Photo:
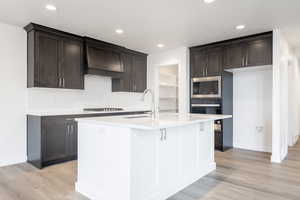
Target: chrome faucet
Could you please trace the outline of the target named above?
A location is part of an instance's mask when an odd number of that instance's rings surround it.
[[[142,97],[142,99],[140,100],[145,101],[145,97],[149,92],[151,95],[151,99],[152,97],[151,102],[151,115],[152,119],[156,119],[157,117],[157,113],[155,103],[155,99],[154,92],[150,89],[146,89],[143,94]]]

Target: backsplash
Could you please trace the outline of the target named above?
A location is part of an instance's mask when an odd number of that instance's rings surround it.
[[[143,108],[148,107],[149,103],[149,98],[146,99],[146,102],[141,101],[141,93],[135,93],[119,92],[113,93],[111,89],[112,86],[110,77],[97,76],[89,75],[85,75],[85,90],[54,89],[46,88],[27,88],[27,111],[34,111],[67,110],[80,110],[87,107],[121,107],[125,108],[134,106],[136,108]]]

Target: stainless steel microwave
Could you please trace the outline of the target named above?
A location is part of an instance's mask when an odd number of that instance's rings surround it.
[[[192,98],[221,98],[221,96],[222,88],[221,90],[222,84],[222,77],[220,76],[216,76],[214,77],[208,77],[192,78],[191,87],[191,92]]]

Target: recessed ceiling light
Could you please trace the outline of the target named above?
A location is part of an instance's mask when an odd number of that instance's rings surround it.
[[[163,44],[157,44],[157,47],[162,48],[166,45]]]
[[[50,4],[47,4],[45,7],[47,10],[54,11],[57,9],[54,5]]]
[[[214,2],[216,0],[204,0],[204,4],[205,3],[209,4]]]
[[[123,34],[125,32],[121,29],[117,29],[114,31],[118,34]]]
[[[237,31],[238,30],[241,30],[245,28],[245,25],[240,25],[236,26]]]

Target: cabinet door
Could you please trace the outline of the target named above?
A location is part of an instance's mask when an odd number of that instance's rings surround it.
[[[269,37],[263,38],[250,41],[247,44],[246,53],[247,51],[246,62],[246,66],[254,66],[267,65],[271,65],[272,63],[272,38],[271,36]]]
[[[215,131],[215,149],[218,150],[222,151],[223,147],[223,141],[222,132]]]
[[[59,38],[51,35],[46,34],[39,32],[37,32],[36,39],[36,52],[37,58],[36,60],[38,68],[35,72],[35,79],[38,79],[38,83],[37,86],[40,87],[45,87],[54,88],[58,87],[58,74],[59,52]]]
[[[181,166],[181,176],[184,182],[188,182],[198,177],[195,176],[198,174],[199,164],[199,150],[198,152],[199,144],[199,127],[195,126],[189,126],[188,128],[186,127],[179,127],[178,129],[180,145],[180,162],[179,162]]]
[[[191,53],[191,76],[192,78],[201,77],[205,77],[206,75],[207,58],[207,54],[205,49],[201,49],[199,50],[192,50]]]
[[[236,43],[227,45],[224,47],[224,67],[225,69],[238,68],[243,67],[245,62],[245,50],[244,45],[241,41],[240,43]]]
[[[209,121],[211,122],[200,123],[199,140],[199,151],[198,149],[199,155],[199,163],[211,163],[211,165],[214,161],[214,123],[213,121]],[[199,166],[200,170],[204,170],[202,169],[208,166],[201,165]]]
[[[214,47],[216,48],[212,48],[208,49],[207,54],[207,63],[206,76],[218,76],[222,74],[222,70],[223,60],[222,61],[223,55],[223,48],[221,47]]]
[[[166,130],[166,137],[161,141],[159,141],[158,146],[158,182],[159,188],[162,188],[162,193],[167,194],[174,189],[174,185],[177,181],[178,183],[179,175],[179,144],[178,133],[176,128],[170,128]]]
[[[124,69],[124,71],[121,76],[122,77],[112,79],[112,91],[115,92],[133,92],[133,84],[132,75],[131,75],[133,72],[132,68],[133,62],[133,55],[128,53],[122,53],[122,55],[121,56]]]
[[[132,66],[133,74],[132,81],[133,79],[133,91],[136,92],[142,92],[146,89],[147,79],[147,58],[146,56],[134,55],[133,58],[133,68]]]
[[[64,39],[61,43],[61,46],[60,51],[61,49],[60,58],[60,78],[62,78],[62,80],[61,87],[71,89],[83,89],[84,87],[83,78],[83,74],[82,53],[82,43],[78,41]]]
[[[67,149],[68,143],[68,124],[64,119],[60,118],[52,118],[48,119],[45,119],[43,122],[43,162],[52,161],[53,161],[66,158],[68,155],[68,147]]]
[[[131,186],[134,192],[132,198],[133,200],[137,200],[146,199],[152,196],[156,196],[160,192],[160,188],[158,184],[158,156],[160,153],[158,150],[159,143],[161,143],[159,131],[148,132],[143,130],[133,130],[131,136],[132,134],[131,147],[132,156],[131,161],[132,181],[131,180],[132,185]]]

